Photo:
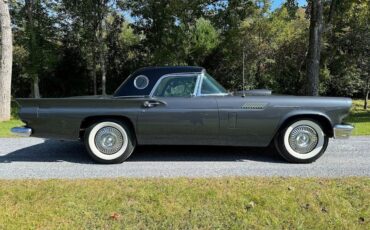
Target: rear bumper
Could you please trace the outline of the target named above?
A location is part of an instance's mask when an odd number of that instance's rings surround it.
[[[334,138],[339,139],[347,139],[351,136],[352,130],[355,128],[351,125],[347,124],[339,124],[334,126]]]
[[[18,136],[27,137],[31,136],[32,132],[32,129],[27,127],[15,127],[11,129],[11,133]]]

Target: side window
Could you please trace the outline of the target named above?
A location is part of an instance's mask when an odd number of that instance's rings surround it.
[[[201,94],[205,95],[220,94],[224,94],[228,92],[217,82],[217,81],[207,74],[206,74],[203,79],[201,87]]]
[[[191,96],[194,92],[195,87],[197,79],[197,76],[171,76],[163,78],[155,90],[153,94],[153,96],[158,97],[187,97]]]

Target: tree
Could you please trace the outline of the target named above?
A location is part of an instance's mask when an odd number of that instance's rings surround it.
[[[98,0],[100,1],[96,1],[96,6],[95,4],[96,12],[96,21],[97,21],[99,25],[96,32],[96,36],[98,44],[99,58],[99,62],[101,73],[102,95],[106,95],[106,77],[107,73],[106,66],[106,45],[105,38],[107,33],[106,18],[108,16],[110,0]]]
[[[355,9],[356,11],[355,18],[358,18],[359,22],[355,23],[356,28],[355,39],[354,38],[357,49],[356,52],[357,65],[360,70],[360,75],[363,82],[363,91],[364,105],[363,107],[366,111],[368,108],[368,102],[370,91],[370,8],[369,4],[364,4],[360,2],[359,6]]]
[[[297,0],[286,0],[282,7],[271,12],[269,0],[120,0],[72,0],[17,0],[9,4],[14,42],[12,85],[12,94],[27,98],[39,82],[42,95],[46,97],[74,96],[84,94],[110,93],[131,73],[138,68],[150,65],[196,65],[203,66],[224,85],[231,90],[242,90],[242,57],[245,52],[246,88],[269,88],[280,94],[308,94],[308,81],[314,90],[314,94],[318,94],[331,96],[366,97],[369,90],[369,4],[369,0],[350,0],[346,1],[332,0],[310,0],[307,9],[300,7]]]
[[[273,60],[272,88],[275,92],[280,94],[303,95],[306,93],[305,81],[306,83],[306,71],[305,67],[308,38],[307,33],[309,26],[309,21],[306,19],[304,10],[300,9],[295,13],[294,19],[292,19],[288,9],[283,8],[273,13],[271,20],[271,29],[273,30],[272,43],[268,46],[274,49],[273,57],[269,57]]]
[[[257,24],[262,21],[260,15],[268,15],[269,1],[257,1],[235,0],[233,1],[214,1],[209,9],[208,17],[219,33],[219,44],[205,60],[204,65],[221,83],[231,90],[235,91],[243,89],[242,79],[243,65],[242,59],[244,50],[246,55],[245,63],[246,69],[246,88],[252,88],[256,85],[254,81],[256,74],[258,48],[255,46],[259,36],[258,33]]]
[[[31,76],[33,86],[32,90],[34,98],[39,98],[40,96],[39,85],[39,78],[37,70],[37,66],[39,65],[37,56],[38,56],[40,48],[36,39],[36,32],[34,28],[34,23],[33,16],[34,12],[35,4],[34,0],[26,0],[25,3],[25,9],[27,17],[27,24],[26,29],[29,35],[29,40],[28,44],[29,52],[29,65],[30,63],[29,69],[29,73]],[[36,4],[39,3],[38,0]]]
[[[310,18],[309,41],[309,46],[307,56],[307,70],[308,90],[308,94],[314,96],[319,96],[319,82],[320,66],[321,44],[321,40],[323,25],[323,9],[322,0],[310,0]]]
[[[132,15],[140,20],[134,21],[134,27],[138,34],[142,33],[146,36],[142,39],[143,52],[147,53],[146,61],[147,61],[149,65],[173,65],[182,64],[184,61],[183,49],[184,35],[181,30],[180,25],[181,22],[178,13],[178,9],[181,5],[174,1],[140,0],[127,0],[121,4],[123,9],[132,9]]]
[[[12,66],[12,51],[13,47],[12,42],[12,37],[11,24],[8,4],[8,0],[0,0],[0,13],[1,35],[1,56],[0,79],[0,121],[9,120],[11,117],[11,88]]]
[[[106,29],[106,23],[105,21],[111,7],[115,2],[112,0],[80,1],[72,1],[64,0],[63,3],[66,10],[71,16],[73,20],[72,24],[81,37],[82,41],[82,48],[85,52],[93,80],[94,95],[97,95],[97,62],[99,64],[102,80],[102,94],[106,94],[106,42],[104,38],[107,32]]]
[[[327,95],[347,96],[356,98],[363,97],[365,102],[363,107],[366,107],[369,89],[370,57],[370,9],[369,0],[344,1],[332,0],[324,9],[324,13],[328,15],[327,22],[323,36],[322,65],[321,78],[323,81],[320,89]]]
[[[296,15],[296,13],[299,8],[297,0],[287,0],[284,4],[284,5],[287,9],[289,14],[289,16],[291,19],[295,19]]]
[[[23,73],[30,82],[31,96],[38,98],[41,96],[40,91],[40,81],[43,76],[46,76],[53,71],[53,67],[56,61],[56,52],[57,42],[55,38],[56,31],[55,24],[56,21],[54,17],[55,13],[52,8],[54,1],[29,0],[25,0],[19,16],[18,23],[15,29],[15,41],[27,51],[27,60],[23,64],[25,67]]]
[[[175,65],[200,64],[206,54],[200,54],[203,56],[194,58],[193,54],[201,49],[206,48],[208,53],[210,46],[214,46],[212,41],[217,34],[217,31],[205,16],[209,9],[210,2],[219,2],[212,0],[198,0],[194,1],[174,0],[159,1],[157,0],[127,0],[120,3],[121,9],[131,11],[131,16],[137,18],[133,23],[133,27],[137,34],[142,34],[143,38],[141,41],[142,51],[147,62],[146,65]],[[205,37],[207,32],[212,37]],[[196,47],[201,44],[202,47]]]
[[[370,75],[367,73],[364,78],[365,78],[364,96],[364,105],[363,107],[366,111],[368,108],[368,104],[370,89]],[[368,65],[367,67],[369,68]]]
[[[214,49],[218,46],[219,42],[219,34],[213,26],[210,21],[203,18],[198,18],[195,23],[195,26],[193,26],[187,31],[187,35],[189,43],[189,48],[188,46],[186,54],[188,58],[191,65],[201,65],[204,60],[211,52]]]

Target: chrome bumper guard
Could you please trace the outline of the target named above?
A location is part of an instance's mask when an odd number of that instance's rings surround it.
[[[334,126],[334,138],[337,139],[347,139],[351,136],[352,130],[355,128],[351,125],[347,124],[339,124]]]
[[[11,133],[15,135],[23,137],[27,137],[31,136],[32,132],[32,129],[31,128],[23,127],[15,127],[11,129]]]

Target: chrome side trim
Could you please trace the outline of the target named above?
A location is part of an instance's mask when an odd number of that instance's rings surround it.
[[[31,128],[23,127],[15,127],[11,129],[11,133],[15,135],[23,137],[27,137],[31,136],[32,132],[32,129]]]
[[[351,136],[352,130],[355,128],[351,125],[347,124],[339,124],[334,126],[334,138],[337,139],[347,139]]]
[[[133,95],[131,96],[121,96],[113,97],[114,99],[125,98],[144,98],[149,96],[141,95]]]

